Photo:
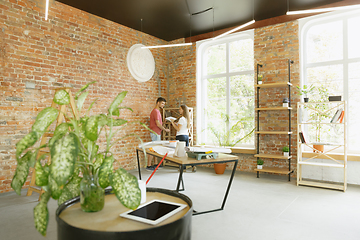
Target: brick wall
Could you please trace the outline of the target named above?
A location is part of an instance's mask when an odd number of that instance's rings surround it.
[[[145,83],[140,83],[131,76],[126,65],[126,57],[128,49],[134,44],[138,43],[149,44],[163,44],[167,42],[87,13],[55,1],[50,1],[49,21],[44,20],[44,1],[32,0],[1,0],[0,5],[0,92],[0,192],[11,191],[10,183],[16,167],[15,150],[15,145],[30,129],[38,112],[44,108],[50,106],[54,93],[54,88],[66,86],[73,87],[73,94],[82,86],[91,81],[98,81],[89,88],[90,92],[85,108],[96,98],[99,98],[90,113],[97,113],[104,112],[117,94],[124,90],[130,91],[124,101],[124,105],[133,108],[133,113],[122,113],[124,118],[131,120],[139,120],[148,124],[150,113],[158,96],[166,94],[166,85],[168,68],[166,49],[157,49],[152,51],[156,64],[156,70],[152,79]],[[113,149],[120,166],[133,170],[136,166],[135,146],[139,143],[132,139],[126,139]],[[148,133],[137,126],[134,130],[128,130],[124,133],[136,132],[146,141],[150,140]]]

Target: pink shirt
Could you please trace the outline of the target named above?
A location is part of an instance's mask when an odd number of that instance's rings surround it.
[[[162,120],[160,111],[158,109],[154,108],[151,113],[150,116],[150,129],[151,129],[159,135],[161,135],[161,131],[163,131],[157,126],[155,121],[156,121],[157,119],[162,126]]]

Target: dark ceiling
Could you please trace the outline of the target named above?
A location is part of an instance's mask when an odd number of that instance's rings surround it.
[[[288,4],[290,10],[299,10],[317,7],[341,1],[339,0],[57,0],[60,2],[93,14],[131,28],[138,30],[167,41],[198,35],[216,30],[237,26],[252,20],[253,18],[257,21],[279,16],[284,15],[288,9]],[[194,14],[210,8],[214,9],[200,14]]]

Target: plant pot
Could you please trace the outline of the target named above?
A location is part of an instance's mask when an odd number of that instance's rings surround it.
[[[287,157],[289,156],[289,152],[283,152],[283,155]]]
[[[84,176],[80,183],[80,201],[81,209],[86,212],[97,212],[102,210],[104,206],[105,193],[103,188],[100,187],[97,180],[96,180],[92,177],[88,176]]]
[[[214,163],[214,169],[216,174],[223,174],[226,168],[226,163]]]
[[[115,195],[111,193],[112,189],[106,189],[106,204],[102,212],[91,213],[87,213],[80,211],[79,201],[79,197],[71,199],[65,202],[58,207],[56,212],[57,230],[57,240],[77,240],[79,239],[94,240],[142,239],[155,240],[163,239],[180,240],[191,240],[191,226],[193,210],[192,201],[186,195],[170,190],[154,188],[147,188],[147,193],[149,197],[149,201],[153,199],[159,199],[172,202],[182,203],[189,206],[179,213],[178,217],[174,216],[157,225],[146,224],[131,220],[124,219],[118,214],[130,210],[121,205]]]
[[[308,102],[309,100],[309,98],[304,98],[304,102]]]
[[[321,152],[321,154],[324,150],[324,145],[313,145],[314,150],[312,151],[315,152]]]
[[[288,103],[283,103],[283,107],[289,107]]]
[[[263,165],[257,165],[257,169],[262,169],[263,167]]]
[[[261,83],[262,85],[262,81],[258,81],[259,86]]]

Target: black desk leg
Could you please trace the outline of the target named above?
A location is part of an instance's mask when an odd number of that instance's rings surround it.
[[[221,210],[223,210],[227,199],[228,194],[230,190],[231,185],[234,177],[235,171],[236,173],[236,169],[238,162],[237,160],[234,164],[233,170],[229,181],[228,185],[223,201],[221,208]]]
[[[179,192],[180,190],[180,183],[181,181],[183,185],[183,189],[181,190],[184,190],[184,186],[182,177],[183,173],[183,165],[180,165],[180,169],[178,170],[180,170],[177,186],[176,191]]]
[[[136,151],[137,156],[138,170],[139,176],[139,180],[141,180],[141,172],[140,168],[139,153],[137,149]]]

